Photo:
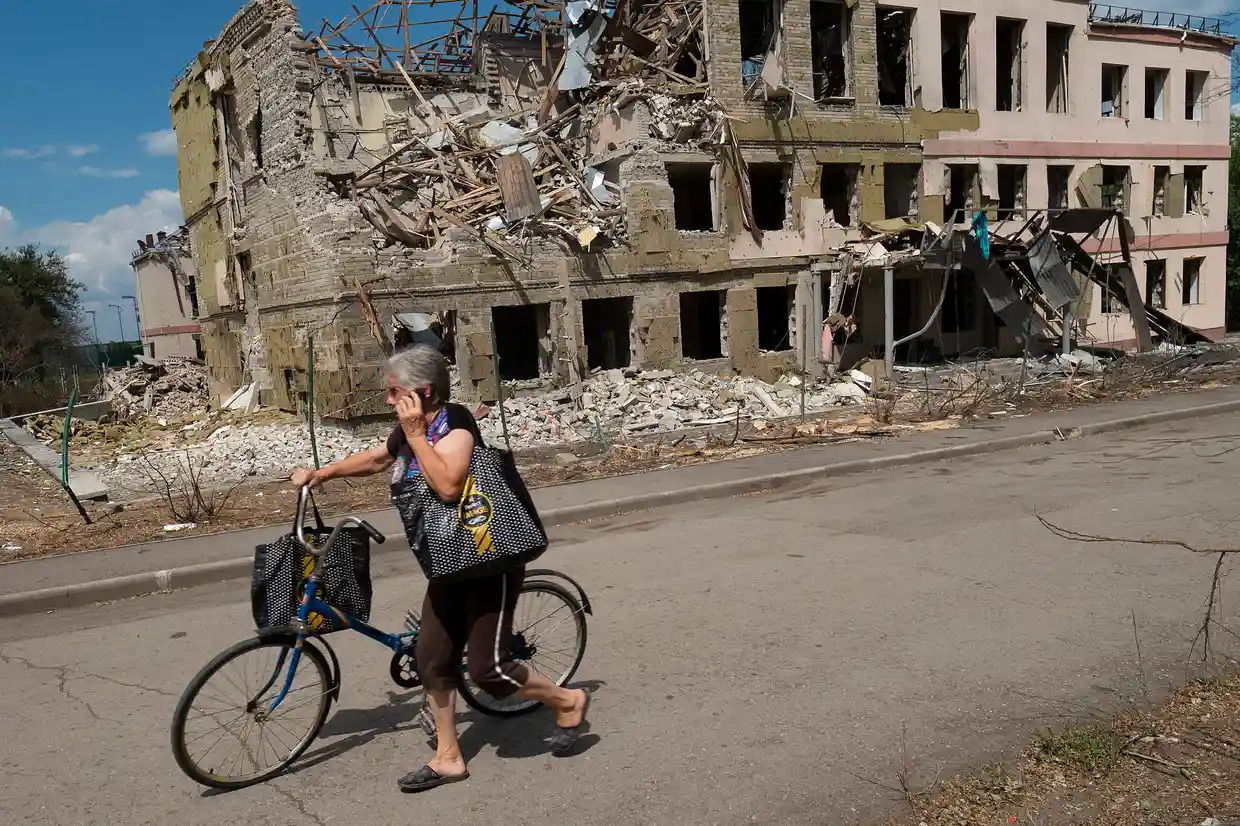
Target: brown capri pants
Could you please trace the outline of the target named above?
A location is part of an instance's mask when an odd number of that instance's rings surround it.
[[[515,605],[524,577],[524,567],[504,574],[445,584],[432,583],[428,585],[423,607],[421,628],[416,643],[417,667],[427,690],[452,691],[456,689],[455,672],[463,649],[467,656],[467,670],[473,682],[493,697],[505,699],[526,683],[528,672],[524,666],[511,660],[508,649]]]

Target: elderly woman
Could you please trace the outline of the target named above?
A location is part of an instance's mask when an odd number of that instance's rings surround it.
[[[423,791],[470,776],[459,746],[456,728],[454,666],[463,649],[467,651],[469,676],[483,689],[499,699],[513,694],[548,705],[556,715],[557,729],[551,740],[553,754],[569,752],[583,728],[589,699],[586,691],[564,689],[510,658],[506,649],[524,569],[447,584],[429,583],[423,604],[421,629],[417,642],[417,663],[434,718],[438,742],[434,759],[398,780],[400,789],[411,792]],[[484,444],[477,423],[467,408],[449,401],[449,374],[444,356],[423,344],[392,355],[386,366],[387,402],[399,419],[384,445],[346,457],[316,470],[300,469],[292,474],[293,484],[316,486],[331,479],[374,474],[392,469],[393,492],[420,473],[430,488],[446,502],[460,498],[475,445]]]

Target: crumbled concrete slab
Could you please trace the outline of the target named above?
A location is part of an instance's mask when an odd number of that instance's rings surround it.
[[[19,426],[10,419],[0,419],[0,434],[20,449],[55,479],[60,479],[61,475],[62,457]],[[106,499],[109,491],[98,475],[90,471],[77,470],[71,469],[69,475],[69,487],[80,501]]]

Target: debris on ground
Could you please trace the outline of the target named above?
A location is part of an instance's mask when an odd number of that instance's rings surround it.
[[[829,408],[856,404],[864,399],[866,393],[851,382],[802,384],[798,376],[786,376],[771,384],[743,375],[723,377],[698,371],[613,369],[596,373],[583,382],[580,408],[573,406],[568,389],[528,392],[506,399],[504,407],[510,441],[515,448],[568,443],[698,427],[726,424],[739,420],[792,417],[800,414],[803,391],[806,413],[817,413]],[[503,443],[501,420],[497,412],[485,418],[481,426],[487,441]]]

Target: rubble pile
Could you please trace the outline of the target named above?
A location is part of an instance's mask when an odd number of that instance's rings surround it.
[[[215,430],[201,442],[176,449],[121,454],[115,460],[95,468],[106,484],[117,491],[138,491],[155,489],[160,474],[171,481],[185,477],[187,463],[193,463],[194,472],[204,485],[225,484],[248,478],[284,478],[297,467],[313,466],[313,451],[308,428],[303,424],[225,425]],[[387,436],[387,428],[373,427],[363,431],[319,425],[315,432],[320,461],[325,464],[356,452],[373,448]]]
[[[134,366],[110,371],[103,376],[96,392],[97,399],[111,401],[113,418],[120,422],[144,416],[173,418],[203,410],[208,404],[208,379],[206,366],[192,359],[172,358],[160,361],[140,356]]]
[[[425,95],[405,71],[399,77],[415,96],[415,107],[389,124],[392,151],[357,176],[340,193],[355,201],[364,218],[391,243],[416,248],[438,248],[448,233],[464,232],[508,260],[521,261],[525,254],[509,242],[515,237],[543,236],[558,239],[573,249],[589,249],[596,239],[618,244],[627,238],[618,181],[607,180],[603,171],[588,165],[591,133],[600,121],[640,101],[648,107],[651,138],[723,149],[725,160],[744,165],[733,145],[723,107],[708,94],[703,44],[703,0],[624,5],[608,17],[602,0],[581,0],[564,7],[567,52],[546,88],[521,109],[506,112],[453,93]],[[356,48],[342,40],[334,48],[319,39],[322,71],[342,72]]]
[[[746,421],[774,419],[799,415],[802,391],[800,377],[784,377],[772,385],[750,377],[720,377],[695,370],[683,373],[670,370],[637,371],[617,369],[599,372],[583,382],[580,410],[573,407],[568,389],[522,395],[506,399],[504,407],[510,441],[514,447],[566,443],[730,423],[739,418]],[[858,403],[866,397],[865,391],[851,380],[835,384],[816,384],[804,387],[806,412],[818,412],[831,407]],[[503,444],[502,424],[497,410],[481,422],[484,437],[492,443]]]

